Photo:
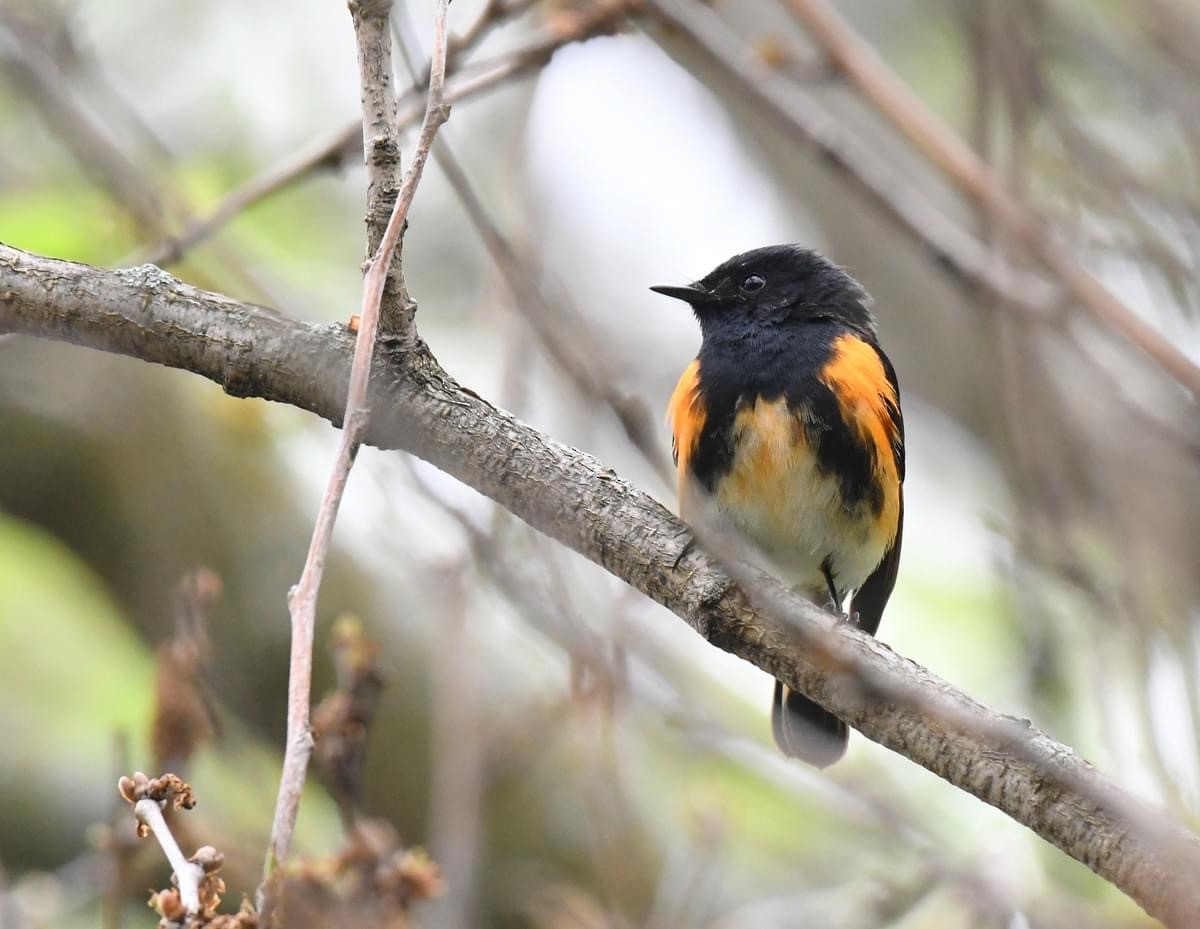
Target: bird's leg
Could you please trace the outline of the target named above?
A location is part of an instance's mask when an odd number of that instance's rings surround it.
[[[849,622],[851,619],[844,610],[842,605],[842,601],[836,586],[831,568],[826,560],[821,569],[826,583],[830,601],[830,607],[831,611],[838,615],[843,622]]]

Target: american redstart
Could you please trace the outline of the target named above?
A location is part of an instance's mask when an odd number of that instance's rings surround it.
[[[896,373],[878,343],[869,295],[851,275],[814,251],[790,244],[757,249],[734,256],[691,286],[652,286],[651,290],[689,302],[702,329],[702,348],[679,380],[669,404],[681,515],[685,520],[712,519],[752,543],[784,580],[818,603],[829,602],[840,614],[846,597],[852,594],[849,619],[873,635],[896,580],[903,523],[904,432]],[[845,754],[848,726],[821,706],[777,681],[772,708],[773,735],[783,753],[823,768]]]

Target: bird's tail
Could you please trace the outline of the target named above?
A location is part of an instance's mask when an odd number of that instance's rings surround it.
[[[825,768],[840,759],[846,751],[849,733],[847,725],[814,701],[776,681],[772,710],[772,727],[775,740],[780,750],[787,756],[799,759],[818,768]]]

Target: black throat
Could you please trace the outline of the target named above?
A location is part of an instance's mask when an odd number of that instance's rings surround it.
[[[876,511],[882,506],[882,493],[873,478],[875,467],[874,452],[844,420],[837,397],[821,376],[833,356],[835,341],[847,332],[874,345],[874,336],[840,320],[824,318],[766,326],[740,319],[733,325],[707,327],[699,356],[699,389],[707,417],[696,448],[690,459],[691,470],[708,492],[714,492],[721,477],[732,468],[738,438],[733,426],[738,413],[761,399],[769,402],[784,398],[797,415],[796,428],[802,430],[801,438],[813,451],[821,470],[838,476],[847,506],[866,501]]]

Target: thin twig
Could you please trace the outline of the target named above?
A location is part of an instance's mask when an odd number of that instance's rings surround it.
[[[67,148],[81,169],[131,219],[141,239],[155,242],[166,235],[173,224],[188,222],[192,212],[188,198],[156,181],[157,172],[150,170],[128,147],[141,133],[120,133],[92,100],[84,100],[76,91],[78,76],[59,59],[63,43],[46,44],[35,34],[21,28],[0,2],[0,72],[8,74],[30,100],[54,136]],[[243,287],[251,288],[255,299],[278,303],[280,298],[277,288],[266,286],[260,268],[251,269],[238,252],[223,249],[219,257],[224,278],[233,272]],[[216,285],[222,281],[193,271],[198,281]]]
[[[10,11],[0,10],[0,73],[34,104],[45,125],[70,151],[86,175],[123,206],[141,234],[151,236],[160,233],[169,207],[160,193],[149,184],[141,170],[91,109],[81,103],[57,62],[34,36],[16,28]]]
[[[1057,277],[1082,308],[1107,327],[1120,334],[1200,400],[1200,368],[1066,252],[1054,240],[1031,210],[1011,194],[985,161],[922,102],[826,0],[783,0],[854,88],[931,160],[940,170],[999,223],[1017,241],[1023,244]]]
[[[288,703],[287,740],[279,793],[260,895],[260,909],[265,909],[266,890],[289,851],[312,745],[309,721],[313,640],[317,597],[335,519],[356,453],[366,432],[369,411],[365,403],[385,281],[435,134],[450,113],[443,100],[446,41],[446,12],[448,0],[439,0],[434,39],[434,63],[425,116],[411,163],[405,175],[379,248],[365,274],[360,320],[350,376],[350,382],[337,457],[327,485],[300,580],[289,594],[292,634]]]
[[[113,812],[108,824],[109,830],[107,847],[101,851],[105,858],[100,901],[102,929],[120,929],[123,910],[123,899],[132,844],[121,840],[120,822],[127,814],[125,805],[114,800]],[[118,780],[127,771],[132,769],[130,762],[130,742],[128,732],[118,728],[113,734],[114,775],[113,780]],[[7,925],[3,919],[2,907],[0,907],[0,926]]]
[[[614,415],[630,442],[660,479],[669,487],[675,478],[659,442],[654,416],[640,399],[621,389],[619,376],[603,356],[590,349],[600,337],[591,330],[593,325],[568,298],[559,297],[552,305],[538,281],[539,273],[520,257],[510,241],[492,219],[444,134],[434,148],[433,155],[508,289],[513,303],[558,366],[577,387],[587,400],[604,404]],[[398,48],[402,59],[416,80],[413,56],[406,46],[403,35],[398,33]]]
[[[485,749],[476,684],[480,676],[470,628],[470,598],[466,585],[472,567],[468,548],[459,560],[434,568],[436,585],[444,591],[446,606],[439,627],[440,638],[435,648],[431,674],[434,691],[430,724],[432,782],[429,801],[430,849],[454,891],[436,904],[439,918],[433,922],[445,929],[461,929],[478,924],[478,894],[483,797],[486,782]]]
[[[1134,7],[1144,18],[1143,26],[1155,49],[1160,50],[1184,73],[1200,76],[1200,55],[1196,52],[1200,44],[1200,24],[1191,5],[1179,5],[1171,0],[1144,0]]]
[[[361,148],[357,122],[325,139],[321,139],[256,175],[230,191],[211,212],[190,222],[180,234],[167,238],[137,262],[164,266],[180,261],[185,254],[243,211],[282,189],[299,182],[324,169],[337,170]]]
[[[204,877],[204,871],[198,863],[188,861],[179,847],[162,813],[159,802],[149,798],[144,798],[137,801],[133,808],[137,819],[151,830],[172,867],[180,894],[180,898],[188,914],[194,915],[200,912],[199,886]]]
[[[464,32],[451,38],[448,42],[448,60],[452,66],[462,54],[476,45],[494,29],[505,21],[521,14],[531,7],[534,0],[487,0],[484,7]]]
[[[519,258],[511,244],[490,219],[461,167],[447,146],[439,145],[434,152],[436,158],[509,290],[514,301],[555,362],[579,388],[586,398],[606,405],[617,419],[631,445],[638,450],[657,476],[670,486],[674,475],[658,440],[655,419],[641,399],[621,389],[619,377],[606,360],[583,346],[595,347],[597,334],[587,335],[592,323],[567,299],[558,299],[552,307],[530,270]]]
[[[921,194],[910,189],[874,151],[851,135],[808,95],[797,93],[791,83],[782,88],[767,66],[746,57],[744,46],[712,8],[689,0],[643,0],[643,9],[669,29],[660,39],[665,44],[680,38],[701,54],[712,70],[729,78],[749,101],[772,115],[782,129],[814,148],[825,162],[868,196],[881,211],[925,248],[936,263],[966,288],[999,297],[1005,304],[1034,319],[1051,320],[1060,298],[1060,290],[1039,277],[995,260],[995,256],[966,230],[929,204]]]
[[[163,239],[154,249],[130,263],[173,264],[183,259],[189,251],[210,238],[244,210],[324,169],[338,167],[361,150],[361,119],[356,119],[336,132],[315,142],[251,178],[225,195],[209,213],[188,223],[180,234]],[[605,7],[598,11],[591,11],[511,52],[460,68],[455,80],[449,80],[444,89],[444,103],[451,104],[461,102],[539,70],[558,48],[587,38],[606,28],[616,15],[612,9]],[[395,123],[402,131],[422,117],[425,106],[425,85],[423,81],[398,99]]]

